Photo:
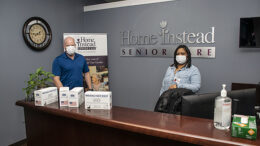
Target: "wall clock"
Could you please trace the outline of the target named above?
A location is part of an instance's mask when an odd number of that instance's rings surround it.
[[[23,37],[27,45],[32,49],[36,51],[41,51],[45,49],[50,45],[52,38],[52,32],[50,27],[48,23],[43,19],[39,17],[31,17],[24,23],[23,30]]]

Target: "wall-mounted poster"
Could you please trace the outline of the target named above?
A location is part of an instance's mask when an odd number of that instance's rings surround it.
[[[69,36],[74,38],[75,39],[76,47],[77,48],[76,53],[83,55],[85,58],[89,67],[91,79],[92,87],[94,91],[109,91],[108,67],[108,63],[107,42],[107,34],[103,33],[64,33],[63,37],[65,38]],[[86,86],[85,83],[84,86]]]

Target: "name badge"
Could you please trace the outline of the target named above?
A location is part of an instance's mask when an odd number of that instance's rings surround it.
[[[176,77],[174,77],[174,83],[175,81],[178,85],[180,83],[181,79]]]

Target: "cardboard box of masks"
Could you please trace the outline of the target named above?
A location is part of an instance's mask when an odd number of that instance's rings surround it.
[[[77,87],[73,88],[73,89],[69,91],[69,97],[68,99],[69,103],[69,107],[79,107],[83,102],[84,104],[84,98],[85,100],[84,95],[84,91],[83,87]]]
[[[231,134],[233,137],[237,137],[249,139],[255,140],[257,136],[257,130],[256,121],[256,117],[254,116],[235,115],[234,115],[232,123],[232,127]]]
[[[68,106],[68,102],[69,92],[69,87],[60,87],[59,92],[59,100],[60,106]]]
[[[58,101],[58,98],[57,87],[48,87],[43,89],[37,90],[34,91],[35,103],[36,106],[44,106]]]
[[[88,91],[86,92],[85,93],[85,109],[111,109],[112,105],[112,92],[106,91]]]

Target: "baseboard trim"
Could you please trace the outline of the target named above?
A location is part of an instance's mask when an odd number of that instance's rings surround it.
[[[23,139],[19,141],[9,145],[10,146],[26,146],[27,145],[26,142],[27,144],[27,139]]]

